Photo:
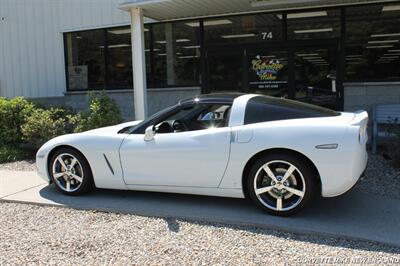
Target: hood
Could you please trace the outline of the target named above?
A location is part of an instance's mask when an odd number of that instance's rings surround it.
[[[132,127],[140,123],[143,120],[139,120],[135,121],[132,121],[115,125],[91,130],[81,133],[83,134],[87,133],[94,134],[92,133],[99,134],[116,134],[121,130],[128,127]]]
[[[52,139],[47,142],[38,150],[37,155],[39,157],[43,157],[52,149],[56,146],[63,145],[70,145],[77,148],[76,144],[91,138],[94,135],[102,135],[100,136],[109,135],[116,135],[120,130],[125,128],[134,126],[140,123],[142,121],[140,120],[136,121],[132,121],[112,126],[100,128],[79,133],[68,134],[56,137]]]

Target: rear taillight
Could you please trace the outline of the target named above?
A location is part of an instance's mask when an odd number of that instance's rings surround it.
[[[358,137],[360,144],[365,144],[367,142],[368,138],[367,129],[367,125],[365,124],[359,127],[359,135]]]

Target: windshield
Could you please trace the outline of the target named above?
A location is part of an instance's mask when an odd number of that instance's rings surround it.
[[[163,116],[163,115],[168,113],[177,107],[180,104],[176,104],[160,111],[152,115],[148,118],[144,120],[135,126],[130,130],[130,133],[143,133],[146,128],[152,124],[152,121],[158,117]]]

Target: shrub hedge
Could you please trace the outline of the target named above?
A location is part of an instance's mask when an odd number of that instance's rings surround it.
[[[23,138],[21,128],[26,122],[28,118],[32,113],[34,109],[34,105],[21,97],[17,97],[9,100],[0,96],[0,146],[9,145],[16,145],[20,144]]]
[[[107,96],[105,92],[97,94],[90,94],[89,105],[89,110],[86,112],[74,113],[72,109],[59,107],[46,109],[41,107],[36,106],[32,103],[20,97],[12,99],[0,98],[0,146],[3,158],[20,158],[19,154],[15,153],[21,143],[26,143],[32,145],[37,148],[50,139],[60,135],[76,132],[81,132],[101,127],[113,125],[122,122],[122,116],[115,102]],[[6,150],[10,151],[11,156],[4,155]]]
[[[26,159],[27,155],[26,152],[15,146],[1,146],[0,144],[0,163],[4,163],[16,161]]]
[[[57,136],[62,135],[73,132],[73,126],[70,122],[70,118],[69,117],[73,115],[72,111],[64,108],[57,108],[43,109],[37,108],[39,109],[34,109],[30,116],[27,119],[26,123],[22,126],[21,130],[23,135],[23,141],[32,145],[35,147],[39,147],[49,140]]]
[[[122,117],[121,113],[116,104],[114,100],[110,99],[104,91],[99,94],[89,94],[89,112],[78,113],[73,120],[73,122],[76,126],[75,128],[75,132],[81,132],[97,128],[118,124],[122,122]]]

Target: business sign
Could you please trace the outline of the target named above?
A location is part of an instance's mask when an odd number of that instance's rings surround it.
[[[255,90],[261,90],[266,92],[271,91],[271,95],[274,95],[274,91],[279,94],[279,90],[286,89],[288,84],[287,77],[288,79],[285,69],[287,63],[275,58],[274,56],[263,56],[257,55],[250,60],[249,73],[249,85],[250,89]]]
[[[256,58],[251,61],[252,66],[252,70],[255,72],[259,79],[261,81],[276,80],[278,76],[279,71],[284,67],[282,63],[278,60],[274,59],[270,59],[266,56],[262,57],[258,55]]]

